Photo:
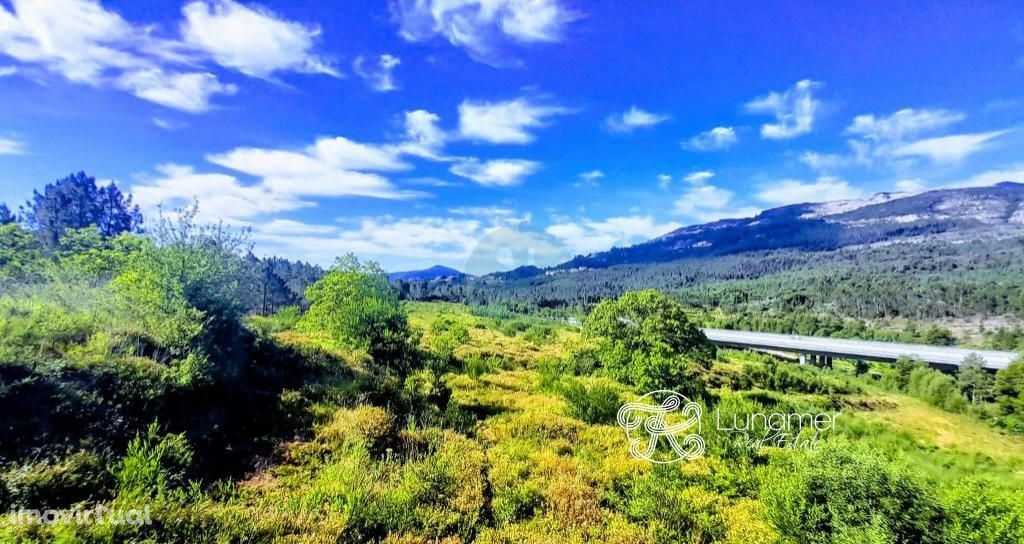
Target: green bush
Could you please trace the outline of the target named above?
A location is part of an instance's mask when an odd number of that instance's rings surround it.
[[[183,433],[160,435],[158,426],[155,422],[147,428],[146,433],[137,435],[129,444],[127,452],[115,472],[119,496],[123,498],[159,498],[165,496],[169,490],[185,484],[185,472],[192,462],[192,451]]]
[[[943,542],[950,543],[1007,544],[1024,542],[1024,508],[1021,504],[1019,494],[1013,495],[994,488],[990,482],[974,481],[962,481],[944,494],[943,503],[948,520],[943,527]]]
[[[430,328],[429,342],[432,352],[444,361],[455,361],[455,351],[470,340],[469,329],[462,323],[450,317],[444,316],[431,323]]]
[[[860,392],[860,388],[850,379],[815,368],[774,361],[769,361],[765,363],[749,363],[745,365],[743,371],[746,377],[753,384],[762,388],[785,392],[820,394],[847,394]]]
[[[768,518],[788,542],[829,544],[833,542],[942,543],[942,510],[937,498],[929,486],[907,469],[888,461],[873,451],[846,441],[831,440],[822,443],[820,449],[776,457],[764,477],[760,494]]]
[[[994,392],[1000,416],[1000,424],[1008,429],[1024,433],[1024,359],[1019,359],[996,373]]]
[[[618,389],[608,384],[602,383],[595,383],[589,386],[576,379],[569,378],[562,381],[558,388],[559,394],[568,403],[569,415],[591,424],[614,424],[617,412],[622,404]]]
[[[967,408],[967,400],[963,395],[954,378],[949,375],[927,367],[918,367],[911,372],[906,390],[907,393],[923,400],[935,406],[954,412],[964,412]]]

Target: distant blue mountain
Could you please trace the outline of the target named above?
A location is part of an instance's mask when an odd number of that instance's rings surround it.
[[[426,269],[420,270],[406,271],[390,273],[388,276],[390,281],[406,280],[404,281],[417,280],[431,280],[451,278],[456,279],[462,278],[466,276],[464,273],[449,267],[437,265]]]

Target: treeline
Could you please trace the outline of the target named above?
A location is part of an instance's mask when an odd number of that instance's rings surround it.
[[[110,280],[130,253],[150,243],[139,208],[133,204],[131,195],[122,193],[115,184],[99,185],[93,177],[80,172],[47,185],[42,192],[37,190],[15,215],[6,204],[0,204],[0,291],[30,284],[46,283],[59,275],[67,281],[72,274],[90,278],[96,283]],[[261,259],[253,254],[247,244],[237,249],[245,256],[239,271],[242,288],[237,295],[244,311],[266,315],[287,306],[305,305],[304,294],[306,287],[324,275],[324,271],[318,266],[275,257]],[[196,213],[194,208],[183,213]]]

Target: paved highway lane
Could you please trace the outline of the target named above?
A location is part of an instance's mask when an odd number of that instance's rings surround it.
[[[984,367],[997,370],[1005,368],[1021,355],[1015,352],[970,349],[889,342],[829,338],[715,329],[703,329],[706,336],[716,345],[727,347],[762,349],[839,358],[892,362],[903,356],[915,358],[930,364],[938,365],[959,366],[965,357],[974,353],[984,359]]]

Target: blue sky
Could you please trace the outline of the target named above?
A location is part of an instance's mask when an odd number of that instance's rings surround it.
[[[1024,4],[1013,2],[899,2],[879,11],[877,2],[577,2],[553,0],[433,0],[356,2],[207,0],[154,2],[63,0],[0,0],[0,200],[20,204],[35,188],[78,169],[128,189],[149,215],[199,199],[201,218],[251,228],[256,250],[326,264],[348,250],[397,270],[440,263],[478,273],[532,262],[545,265],[569,256],[642,241],[680,227],[796,202],[859,198],[881,191],[917,192],[933,188],[1024,181],[1024,84]]]

